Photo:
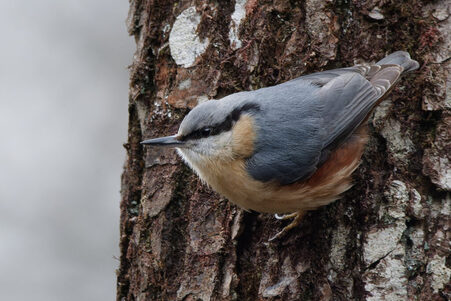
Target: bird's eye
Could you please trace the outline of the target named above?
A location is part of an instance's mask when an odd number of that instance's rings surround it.
[[[202,136],[204,137],[208,137],[211,133],[211,128],[206,127],[205,129],[204,127],[201,131]]]

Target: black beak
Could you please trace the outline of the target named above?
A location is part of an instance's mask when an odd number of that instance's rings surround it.
[[[141,142],[142,145],[158,146],[169,147],[175,147],[184,145],[186,143],[183,141],[179,140],[177,135],[172,135],[174,136],[170,136],[157,138],[146,140]]]

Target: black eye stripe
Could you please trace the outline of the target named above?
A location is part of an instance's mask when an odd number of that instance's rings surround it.
[[[233,110],[231,114],[222,122],[216,125],[211,126],[198,129],[184,136],[181,140],[187,140],[204,138],[209,136],[213,136],[228,131],[232,128],[234,122],[238,121],[242,113],[246,111],[255,110],[257,111],[260,110],[260,105],[253,103],[243,105],[242,107]]]
[[[258,111],[260,110],[260,106],[258,104],[254,103],[248,103],[246,104],[245,104],[239,108],[234,109],[231,114],[231,118],[235,121],[238,121],[240,117],[243,112],[255,110],[253,111]]]
[[[220,124],[214,126],[198,129],[183,137],[183,140],[196,139],[205,138],[205,137],[217,135],[223,132],[230,130],[233,124],[232,120],[229,116],[225,121]]]

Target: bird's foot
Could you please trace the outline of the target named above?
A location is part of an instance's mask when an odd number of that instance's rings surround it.
[[[298,212],[294,212],[294,213],[282,215],[275,214],[274,217],[279,220],[293,219],[294,218],[298,215]]]
[[[270,242],[281,237],[285,234],[291,229],[297,226],[300,222],[302,218],[306,213],[306,211],[298,211],[293,213],[280,216],[276,213],[275,218],[281,220],[292,219],[291,223],[283,228],[282,230],[268,240]]]

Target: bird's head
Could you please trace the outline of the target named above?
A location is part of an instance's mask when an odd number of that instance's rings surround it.
[[[176,135],[146,140],[140,143],[146,145],[164,147],[175,147],[184,158],[191,163],[195,163],[199,164],[207,160],[229,160],[249,152],[249,148],[253,148],[255,133],[255,126],[251,115],[260,109],[258,104],[249,102],[241,101],[210,100],[195,107],[183,120]]]

